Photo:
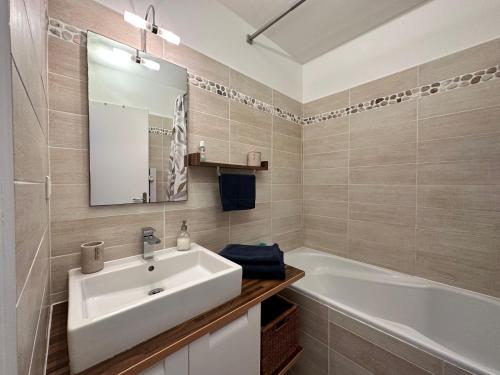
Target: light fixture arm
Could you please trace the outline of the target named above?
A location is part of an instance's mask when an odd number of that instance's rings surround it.
[[[147,22],[151,11],[152,19],[152,29],[151,31],[156,34],[157,32],[158,27],[156,24],[156,15],[154,6],[151,3],[146,10],[146,14],[144,18]],[[141,47],[143,52],[146,52],[146,30],[141,30]]]

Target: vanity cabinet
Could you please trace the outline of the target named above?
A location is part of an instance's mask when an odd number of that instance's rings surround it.
[[[223,374],[260,375],[260,329],[261,307],[259,303],[241,316],[218,330],[203,336],[189,345],[173,354],[160,363],[142,372],[141,375],[218,375]]]

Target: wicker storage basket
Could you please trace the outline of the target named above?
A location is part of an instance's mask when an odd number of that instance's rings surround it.
[[[261,306],[261,375],[271,375],[298,349],[298,306],[284,298],[276,295],[264,301]]]

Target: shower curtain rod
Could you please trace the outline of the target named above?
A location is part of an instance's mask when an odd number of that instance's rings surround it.
[[[247,43],[252,44],[254,39],[270,27],[280,20],[299,6],[307,0],[299,0],[294,4],[287,10],[281,14],[271,20],[252,34],[251,35],[247,35],[246,39]]]

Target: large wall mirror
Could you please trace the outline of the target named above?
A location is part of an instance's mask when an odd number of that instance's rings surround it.
[[[90,170],[90,206],[171,201],[187,200],[187,168],[185,157],[187,150],[187,101],[188,79],[186,69],[95,33],[88,32],[87,50],[88,54],[89,128]]]

